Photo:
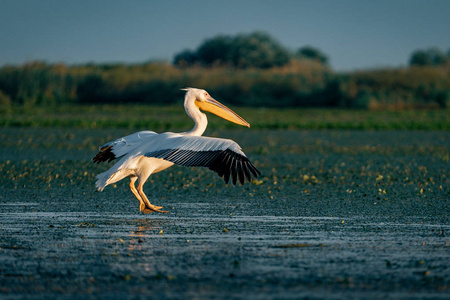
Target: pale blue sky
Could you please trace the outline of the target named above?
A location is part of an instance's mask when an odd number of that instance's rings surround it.
[[[415,50],[438,46],[445,52],[450,48],[450,0],[327,0],[303,1],[277,0],[273,1],[259,0],[231,0],[147,1],[45,0],[39,1],[27,0],[0,0],[0,66],[7,64],[21,64],[28,61],[39,60],[50,62],[63,62],[68,64],[92,62],[142,62],[152,60],[172,60],[175,54],[187,48],[195,49],[207,38],[220,34],[250,33],[257,30],[269,33],[291,51],[306,45],[315,46],[329,56],[333,69],[346,70],[392,66],[406,66],[411,53]]]

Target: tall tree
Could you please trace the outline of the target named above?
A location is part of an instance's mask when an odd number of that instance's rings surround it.
[[[446,63],[449,59],[449,55],[447,55],[442,51],[438,48],[434,47],[426,50],[417,50],[412,53],[410,59],[410,65],[425,66],[437,66],[446,64]]]
[[[200,45],[196,51],[192,51],[186,50],[180,53],[175,56],[174,63],[179,66],[189,61],[189,64],[200,64],[205,66],[224,65],[233,66],[239,68],[270,68],[276,66],[281,66],[288,63],[291,57],[287,50],[267,33],[259,32],[255,32],[250,34],[242,34],[234,36],[230,36],[220,35],[206,40]]]

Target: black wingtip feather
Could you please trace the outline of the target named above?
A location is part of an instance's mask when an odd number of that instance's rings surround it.
[[[260,176],[261,174],[261,172],[255,167],[250,163],[249,166],[250,171],[251,171],[255,178],[257,178],[259,174]]]
[[[228,184],[229,183],[230,175],[230,170],[226,170],[228,171],[225,171],[224,177],[223,177],[225,184]]]
[[[104,147],[99,149],[99,152],[95,155],[93,159],[92,158],[93,163],[97,163],[98,164],[105,161],[110,162],[115,159],[116,159],[116,157],[112,151],[112,146],[107,146],[109,147]]]
[[[222,154],[224,157],[222,164],[221,169],[225,170],[224,171],[229,173],[231,170],[231,168],[233,160],[233,155],[230,155],[229,152],[226,151]]]
[[[220,177],[224,176],[222,177],[227,185],[230,179],[235,186],[238,180],[243,185],[246,179],[248,182],[252,182],[252,175],[256,178],[261,174],[259,170],[249,161],[247,157],[238,154],[228,149],[223,152],[222,156],[219,156],[213,164],[209,168],[218,173]]]
[[[237,161],[233,156],[232,161],[232,162],[230,166],[231,172],[231,177],[233,186],[235,186],[237,181]]]
[[[250,182],[253,181],[251,180],[251,176],[249,170],[249,163],[251,162],[247,161],[244,161],[244,165],[243,169],[245,177],[249,183]]]
[[[237,168],[238,166],[237,170],[238,178],[241,185],[245,184],[244,183],[244,171],[242,167],[243,167],[242,165],[242,161],[238,161],[240,162],[237,162]]]

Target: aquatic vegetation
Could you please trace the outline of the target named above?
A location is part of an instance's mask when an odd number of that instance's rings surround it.
[[[215,134],[238,141],[264,175],[250,184],[230,189],[230,185],[225,185],[215,173],[203,168],[192,169],[179,167],[156,174],[149,181],[152,197],[159,197],[162,201],[172,201],[181,195],[211,199],[226,197],[231,199],[237,195],[243,195],[266,207],[270,201],[280,202],[293,198],[298,199],[299,203],[322,197],[342,203],[358,203],[350,209],[356,212],[363,207],[383,204],[391,208],[404,205],[404,201],[414,201],[423,206],[430,201],[440,201],[438,206],[449,205],[443,200],[447,197],[449,165],[443,159],[449,150],[449,134],[445,132],[392,131],[384,132],[340,131],[276,131],[272,130],[252,131],[223,130]],[[73,194],[73,189],[94,196],[93,184],[96,174],[108,167],[92,164],[89,159],[95,154],[96,147],[111,136],[126,134],[121,130],[92,130],[80,129],[67,132],[63,129],[34,129],[12,128],[2,130],[3,150],[3,159],[0,163],[0,185],[7,189],[55,190],[62,189]],[[119,183],[107,189],[104,197],[108,197],[108,191],[123,183]],[[261,154],[260,145],[265,145],[265,151]],[[121,187],[121,193],[131,197]],[[324,209],[332,211],[332,206]]]

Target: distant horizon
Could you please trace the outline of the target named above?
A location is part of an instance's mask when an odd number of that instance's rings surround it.
[[[221,34],[230,35],[260,31],[268,33],[291,52],[305,46],[313,46],[328,56],[331,68],[336,71],[347,71],[371,69],[406,67],[413,51],[436,47],[447,53],[450,48],[449,19],[450,1],[442,0],[427,1],[423,0],[373,1],[366,0],[278,1],[258,0],[214,2],[204,0],[159,2],[155,1],[81,1],[51,0],[40,2],[21,0],[2,0],[0,4],[0,26],[7,29],[0,32],[0,44],[5,45],[0,48],[0,66],[17,65],[38,61],[50,64],[61,63],[67,65],[106,64],[141,64],[151,62],[166,62],[172,64],[174,55],[186,49],[195,50],[204,40]]]

